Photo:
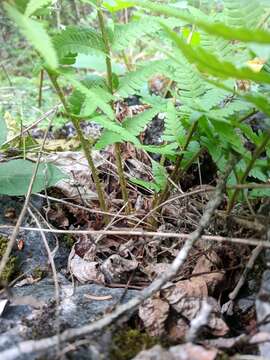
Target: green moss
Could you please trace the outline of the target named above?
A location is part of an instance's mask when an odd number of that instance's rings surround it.
[[[63,242],[64,240],[66,244],[69,249],[71,249],[74,244],[75,244],[76,240],[72,235],[68,234],[67,234],[63,236]]]
[[[131,359],[137,355],[140,351],[151,348],[151,347],[160,342],[160,339],[152,337],[147,334],[136,329],[124,328],[126,329],[118,330],[112,339],[112,344],[110,354],[110,360],[127,360]]]
[[[47,272],[40,268],[41,267],[36,267],[33,271],[33,277],[36,279],[43,279],[46,275]]]
[[[11,281],[15,276],[18,272],[18,261],[16,256],[10,256],[8,261],[1,275],[0,281],[7,282]],[[0,235],[0,259],[1,261],[2,257],[6,250],[8,242],[8,238],[5,237]]]
[[[225,353],[219,353],[217,356],[216,360],[229,360],[230,358],[230,356]]]

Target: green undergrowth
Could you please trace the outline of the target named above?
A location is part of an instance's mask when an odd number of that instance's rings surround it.
[[[163,340],[157,337],[152,337],[146,333],[141,331],[137,329],[133,329],[129,327],[120,330],[116,332],[112,339],[112,342],[110,354],[110,360],[127,360],[131,359],[139,353],[140,351],[148,349],[152,347],[157,344],[165,345],[167,344],[163,344]]]
[[[10,256],[6,266],[4,269],[0,279],[0,282],[10,282],[18,273],[18,260],[16,256]],[[0,235],[0,259],[1,261],[2,257],[6,250],[8,242],[8,239],[5,237]]]

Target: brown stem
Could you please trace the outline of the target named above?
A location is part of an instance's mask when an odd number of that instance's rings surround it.
[[[265,147],[270,139],[270,131],[266,134],[265,134],[264,138],[260,145],[256,148],[242,176],[240,177],[239,182],[241,184],[245,181],[255,162],[262,152],[264,151]],[[230,214],[240,190],[239,188],[236,188],[229,202],[227,209],[227,214]]]
[[[40,74],[39,90],[38,97],[38,107],[41,108],[42,102],[42,90],[43,86],[44,74],[44,69],[41,69]]]
[[[107,32],[105,27],[103,13],[99,8],[98,12],[98,16],[99,24],[105,48],[106,54],[107,79],[108,87],[112,95],[113,93],[113,78],[111,60],[111,53],[109,40]],[[116,162],[117,170],[120,182],[120,185],[123,199],[127,205],[125,209],[126,214],[129,214],[131,211],[131,205],[129,201],[126,182],[122,163],[120,145],[118,142],[114,146]]]
[[[61,101],[66,112],[70,117],[73,124],[77,132],[79,138],[86,158],[90,169],[91,170],[98,197],[101,209],[105,212],[107,212],[107,208],[105,200],[104,192],[98,175],[98,171],[95,166],[92,156],[91,151],[91,146],[88,141],[84,136],[80,126],[78,120],[71,115],[69,108],[62,90],[59,85],[56,76],[48,72],[49,77]],[[107,215],[104,215],[105,222],[108,223],[109,219]]]

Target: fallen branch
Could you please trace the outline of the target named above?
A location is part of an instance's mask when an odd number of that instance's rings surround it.
[[[98,331],[111,324],[127,313],[130,315],[144,300],[150,297],[164,285],[174,277],[182,266],[194,244],[201,238],[203,232],[208,226],[215,211],[222,201],[227,178],[231,172],[236,162],[235,158],[229,162],[223,176],[221,176],[212,199],[209,201],[201,218],[197,229],[192,233],[185,243],[175,259],[170,266],[169,269],[153,282],[150,286],[143,290],[140,294],[129,301],[125,304],[121,305],[113,312],[105,316],[99,320],[91,324],[78,328],[68,329],[58,336],[57,335],[39,340],[36,341],[32,340],[22,342],[11,348],[0,353],[0,357],[6,360],[13,360],[24,354],[30,354],[30,353],[49,349],[56,346],[59,338],[61,342],[71,340],[77,337],[92,333]]]

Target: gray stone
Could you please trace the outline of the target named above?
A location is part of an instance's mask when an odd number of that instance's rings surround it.
[[[10,305],[7,307],[2,316],[0,326],[0,351],[8,348],[23,340],[34,339],[55,335],[57,330],[57,317],[54,294],[55,294],[55,288],[52,279],[45,278],[38,283],[31,285],[11,289]],[[66,280],[63,276],[59,276],[61,295],[59,318],[59,325],[61,331],[67,328],[74,327],[79,327],[91,323],[110,310],[114,306],[123,301],[126,301],[138,294],[138,291],[132,290],[125,291],[124,289],[114,288],[113,289],[94,284],[78,285],[74,290],[71,283]],[[74,359],[82,359],[86,353],[89,359],[94,358],[89,356],[97,351],[104,357],[104,352],[108,351],[108,338],[104,334],[105,340],[100,336],[98,341],[94,340],[89,343],[89,346],[84,349],[82,354],[80,348],[78,353],[74,353]],[[31,305],[14,305],[20,299],[27,299],[32,297],[39,303],[45,303],[41,308],[36,309]],[[39,355],[28,355],[27,359],[37,359]],[[105,296],[111,296],[111,299],[105,299]],[[86,297],[92,294],[92,299]],[[107,345],[104,345],[104,340]]]

